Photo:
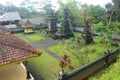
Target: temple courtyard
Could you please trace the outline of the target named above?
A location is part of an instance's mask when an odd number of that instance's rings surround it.
[[[112,44],[107,44],[107,45],[101,42],[100,44],[100,42],[102,38],[99,36],[95,36],[94,39],[95,43],[87,45],[86,46],[84,39],[83,41],[82,37],[79,43],[76,38],[81,37],[81,33],[75,32],[74,33],[74,39],[73,37],[68,39],[56,40],[53,39],[48,36],[51,36],[44,31],[38,30],[34,32],[36,33],[29,34],[19,33],[14,34],[23,40],[27,42],[33,46],[34,47],[38,49],[44,53],[40,56],[33,59],[28,60],[28,61],[38,72],[45,80],[53,80],[57,78],[59,70],[60,72],[61,70],[61,68],[60,63],[64,55],[67,55],[70,59],[70,64],[66,65],[64,68],[66,72],[70,72],[89,62],[94,60],[104,55],[104,51],[107,49],[111,49],[112,50],[116,48],[110,45]]]

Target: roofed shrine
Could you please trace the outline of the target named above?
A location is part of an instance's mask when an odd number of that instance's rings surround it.
[[[47,32],[50,33],[56,33],[57,31],[57,25],[56,22],[57,24],[57,20],[55,14],[54,12],[53,14],[53,10],[51,10],[49,11],[48,22],[48,27]]]
[[[24,32],[27,33],[33,33],[34,31],[33,32],[33,27],[35,27],[35,24],[33,23],[28,19],[25,23],[22,24],[23,29],[24,27]]]

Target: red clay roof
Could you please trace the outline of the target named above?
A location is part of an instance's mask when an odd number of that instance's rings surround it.
[[[23,41],[14,35],[8,34],[0,34],[0,65],[2,65],[18,61],[23,60],[27,58],[30,58],[34,56],[38,56],[42,53],[40,52],[39,52],[34,48],[27,43]]]

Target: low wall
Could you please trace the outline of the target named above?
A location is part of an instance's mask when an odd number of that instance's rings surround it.
[[[117,59],[117,57],[120,52],[120,48],[117,49],[111,52],[106,52],[105,56],[103,56],[100,58],[87,64],[83,66],[78,69],[77,69],[70,73],[65,77],[66,78],[62,80],[83,80],[87,78],[93,74],[100,69],[104,67],[112,62]]]

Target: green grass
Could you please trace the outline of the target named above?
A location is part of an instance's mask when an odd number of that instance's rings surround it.
[[[25,35],[22,33],[16,33],[15,35],[21,39],[26,42],[30,42],[26,39],[22,37]]]
[[[23,40],[27,42],[29,42],[29,40],[28,39],[30,39],[31,41],[35,41],[44,40],[45,38],[41,36],[36,32],[37,33],[29,34],[18,33],[14,34],[19,37]],[[26,38],[23,37],[27,37],[28,38],[27,40]]]
[[[44,52],[42,55],[36,58],[32,59],[29,61],[41,75],[41,76],[45,78],[45,80],[53,80],[58,76],[54,75],[59,71],[60,71],[60,69],[59,62],[55,59],[51,57],[51,56]]]
[[[92,44],[87,46],[85,45],[85,41],[82,39],[80,43],[77,43],[77,37],[82,35],[79,33],[74,33],[75,37],[76,38],[72,38],[65,40],[67,39],[63,39],[61,42],[54,46],[49,47],[49,50],[53,51],[55,53],[60,56],[64,56],[62,55],[66,54],[70,57],[71,61],[71,65],[75,68],[77,68],[93,60],[94,60],[99,57],[103,55],[104,51],[108,49],[112,50],[116,47],[111,47],[109,43],[106,47],[106,45],[100,43],[101,37],[94,37],[95,44]],[[60,69],[59,62],[55,59],[49,55],[48,55],[45,51],[42,55],[36,58],[30,60],[30,62],[36,69],[41,75],[42,76],[46,79],[44,80],[53,80],[58,76],[55,76],[55,72],[56,73],[61,70]],[[40,35],[41,37],[40,32],[35,33],[37,34],[30,34],[26,35],[26,37],[33,41],[41,40]],[[23,37],[22,38],[23,34],[16,34],[16,35],[25,40]],[[70,72],[71,70],[66,69],[66,71]],[[93,80],[97,80],[96,78]],[[26,40],[28,43],[29,41]],[[81,46],[81,47],[79,46],[80,44]]]
[[[45,38],[40,36],[40,35],[34,33],[32,34],[26,34],[25,36],[34,41],[44,40]]]
[[[105,45],[100,43],[101,37],[94,37],[95,44],[85,45],[85,44],[84,40],[80,40],[82,41],[78,44],[76,38],[71,38],[67,40],[63,39],[65,40],[62,40],[62,42],[54,46],[49,47],[49,50],[53,51],[55,54],[56,52],[56,54],[61,56],[65,54],[71,57],[72,63],[72,64],[75,68],[80,67],[80,66],[85,64],[98,58],[99,58],[99,57],[104,55],[104,51],[108,49],[111,50],[113,50],[115,47],[110,46],[110,44]],[[79,45],[81,45],[81,48],[78,48]],[[78,34],[75,35],[79,36]]]
[[[120,55],[119,58],[116,63],[114,63],[107,68],[102,70],[94,76],[89,79],[90,80],[119,80],[120,78]]]

